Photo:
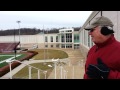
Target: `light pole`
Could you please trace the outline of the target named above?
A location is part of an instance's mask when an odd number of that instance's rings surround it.
[[[46,53],[45,48],[46,48],[45,45],[45,35],[44,24],[43,26],[43,30],[44,34],[43,32],[44,37],[43,35],[44,41],[44,65],[46,65],[46,55],[45,51]]]
[[[17,22],[19,26],[19,43],[20,41],[20,25],[21,21],[17,21]],[[21,48],[21,42],[20,44],[20,50]]]
[[[16,59],[16,46],[14,49],[15,57],[15,61]],[[15,28],[14,31],[14,42],[16,45],[15,38]]]
[[[47,48],[47,59],[49,59],[49,55],[48,50],[49,47],[48,47]],[[47,47],[48,46],[48,41],[47,39]],[[47,36],[48,34],[48,29],[47,31]]]

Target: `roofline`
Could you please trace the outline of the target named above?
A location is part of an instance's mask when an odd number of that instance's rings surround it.
[[[86,26],[86,24],[87,26],[89,22],[101,11],[93,11],[86,21],[80,29],[80,31],[84,29]]]

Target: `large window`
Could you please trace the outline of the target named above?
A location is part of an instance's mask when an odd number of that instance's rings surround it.
[[[56,42],[58,42],[58,36],[56,36]]]
[[[62,34],[61,37],[61,42],[65,42],[64,34]]]
[[[51,36],[51,42],[53,42],[53,36]]]
[[[72,42],[72,34],[70,33],[71,34],[66,34],[66,42]]]
[[[62,44],[61,47],[64,48],[65,48],[65,44]]]
[[[66,48],[72,48],[72,44],[66,44]]]
[[[74,43],[79,43],[79,34],[75,34],[74,37]]]
[[[74,49],[79,49],[79,44],[75,44],[74,47]]]
[[[45,40],[45,42],[48,42],[48,39],[46,35]]]
[[[72,34],[71,33],[69,34],[62,34],[61,37],[61,42],[66,42],[64,41],[68,42],[72,42]]]

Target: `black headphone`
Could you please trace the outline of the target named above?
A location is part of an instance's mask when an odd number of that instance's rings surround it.
[[[108,35],[114,33],[113,28],[109,26],[102,26],[101,29],[101,34],[106,35]]]

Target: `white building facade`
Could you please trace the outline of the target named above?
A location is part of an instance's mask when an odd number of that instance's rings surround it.
[[[22,48],[31,48],[36,45],[39,46],[37,47],[41,49],[44,48],[68,48],[75,49],[79,49],[79,31],[74,31],[73,27],[72,29],[63,29],[59,30],[59,33],[46,34],[42,33],[35,35],[19,35],[21,36],[17,35],[4,36],[0,36],[0,42],[19,42],[19,37],[20,39],[20,43]]]

